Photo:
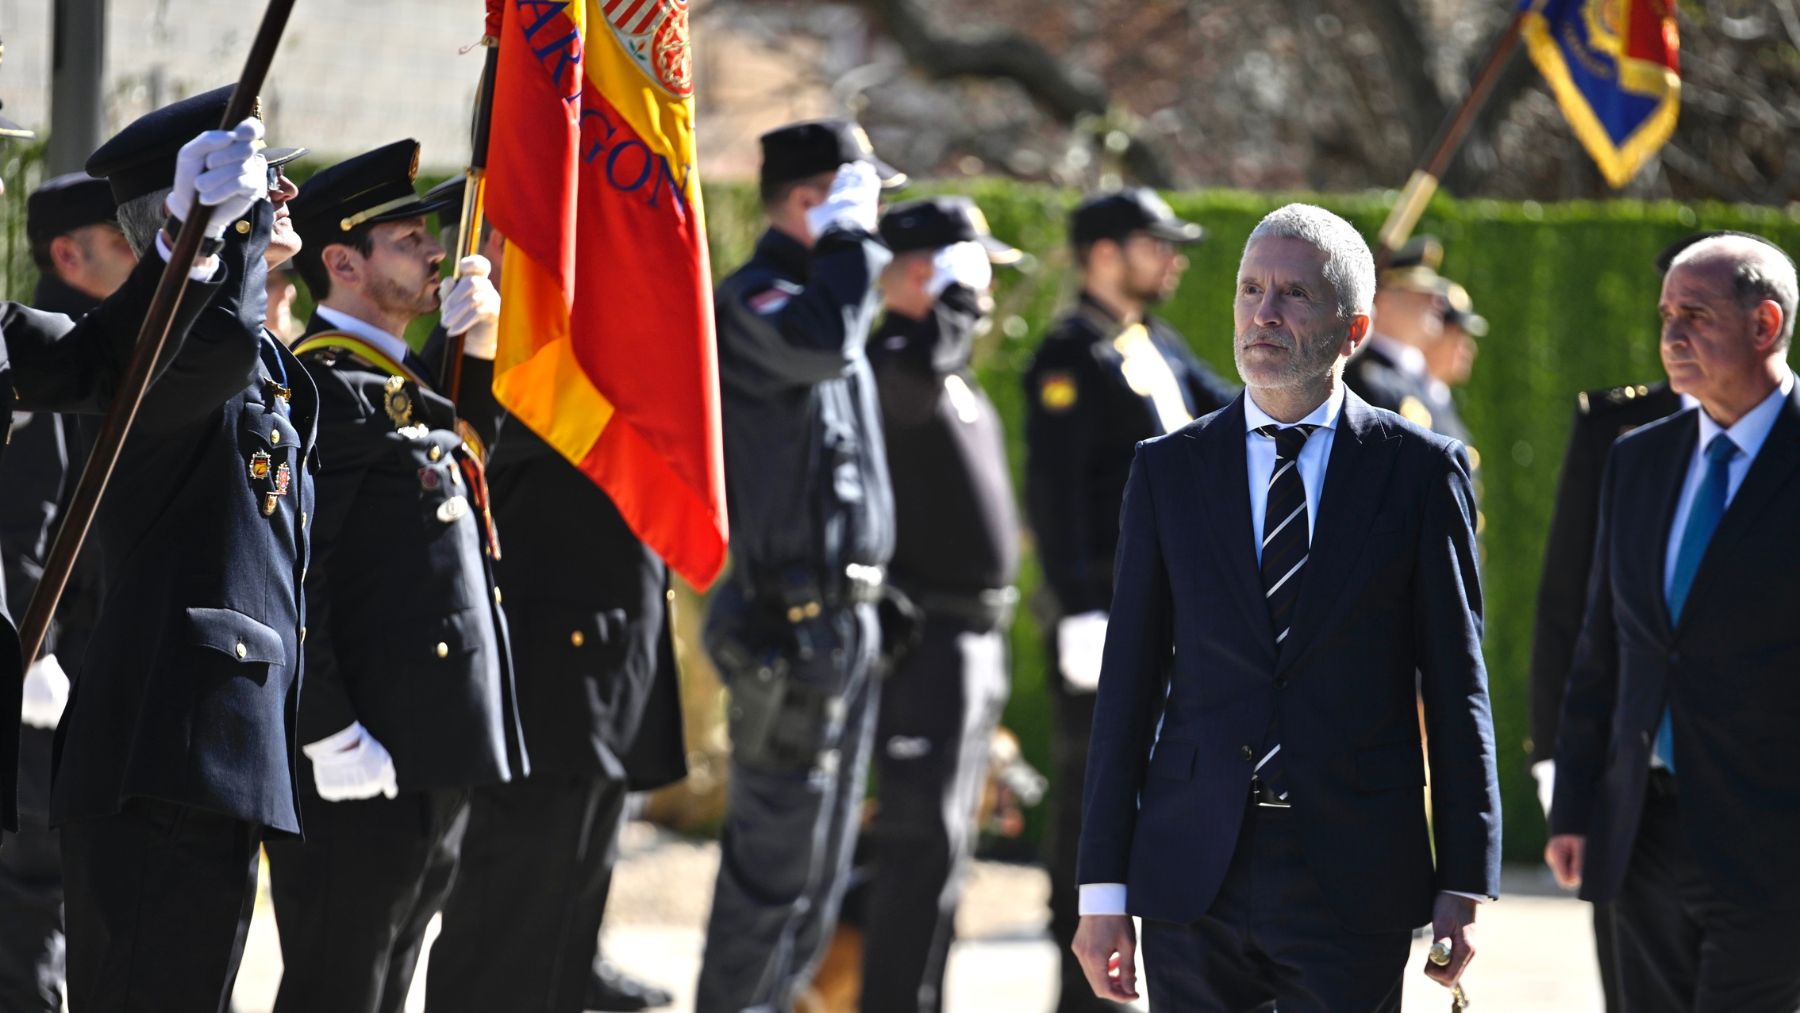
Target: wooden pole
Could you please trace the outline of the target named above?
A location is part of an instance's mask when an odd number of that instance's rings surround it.
[[[26,612],[21,630],[22,659],[27,672],[37,657],[75,561],[81,549],[135,417],[169,341],[175,310],[182,296],[211,211],[195,199],[192,212],[183,223],[143,324],[120,388],[105,419],[47,559],[45,569]],[[228,103],[221,127],[229,130],[252,113],[291,12],[295,0],[270,0],[239,80]]]
[[[457,259],[479,253],[484,212],[485,172],[492,112],[494,80],[498,55],[498,39],[491,34],[483,37],[482,44],[486,49],[485,61],[477,93],[472,131],[471,161],[465,172],[466,181],[457,245]],[[463,335],[447,336],[439,375],[442,380],[442,391],[454,404],[459,398],[464,342]]]

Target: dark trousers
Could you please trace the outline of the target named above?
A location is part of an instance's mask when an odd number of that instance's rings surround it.
[[[866,605],[845,611],[837,676],[842,697],[819,729],[817,762],[789,767],[751,766],[733,752],[718,873],[697,990],[696,1013],[785,1013],[810,977],[836,922],[857,834],[878,700],[872,665],[880,641],[874,609]],[[745,732],[734,709],[727,723],[735,743]]]
[[[455,884],[444,907],[440,933],[433,946],[427,978],[426,1007],[430,1013],[512,1011],[519,1013],[581,1013],[608,894],[627,785],[600,777],[536,774],[522,781],[476,788]]]
[[[1050,698],[1053,730],[1050,822],[1045,842],[1046,866],[1050,876],[1050,926],[1060,962],[1060,991],[1056,1010],[1060,1013],[1115,1013],[1118,1006],[1096,997],[1070,947],[1079,923],[1077,858],[1081,830],[1083,790],[1096,698],[1092,693],[1070,693],[1063,684],[1053,634],[1048,645]]]
[[[68,823],[60,829],[65,883],[70,1009],[83,1013],[222,1011],[228,1008],[254,904],[262,827],[206,811],[159,800],[131,799],[114,815]]]
[[[1800,1006],[1800,922],[1793,913],[1749,909],[1720,898],[1710,886],[1696,860],[1672,789],[1652,785],[1624,882],[1612,906],[1622,1006],[1629,1013],[1794,1013]],[[1790,857],[1771,853],[1770,861],[1783,861]]]
[[[19,781],[20,833],[8,836],[0,849],[0,1011],[19,1013],[61,1013],[66,965],[60,849],[57,832],[47,826],[52,732],[26,726],[21,729]]]
[[[867,892],[861,1013],[935,1013],[941,1009],[945,967],[966,871],[976,838],[974,818],[987,772],[991,739],[1009,690],[1004,634],[971,630],[952,620],[931,616],[925,622],[922,641],[903,666],[883,681],[874,755],[879,796],[871,831],[873,873]]]
[[[1144,920],[1141,944],[1150,1004],[1157,1013],[1234,1013],[1280,1009],[1280,1013],[1399,1013],[1411,935],[1405,931],[1358,934],[1343,928],[1306,864],[1296,823],[1296,811],[1251,807],[1219,895],[1200,921],[1186,925]]]
[[[1601,981],[1605,1013],[1623,1013],[1615,954],[1615,932],[1610,904],[1592,904],[1592,919],[1595,942],[1597,967]]]
[[[283,960],[283,976],[274,1006],[275,1013],[398,1013],[403,1009],[429,921],[439,912],[448,893],[469,814],[468,789],[402,790],[397,797],[327,803],[306,791],[304,840],[268,841],[272,895]]]

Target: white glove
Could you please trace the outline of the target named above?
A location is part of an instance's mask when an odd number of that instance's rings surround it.
[[[1090,611],[1059,620],[1056,631],[1060,670],[1066,689],[1078,693],[1091,693],[1096,692],[1100,678],[1108,618],[1108,613],[1101,611]]]
[[[245,214],[257,200],[265,198],[268,190],[266,161],[258,144],[263,135],[263,124],[255,118],[247,118],[231,131],[212,130],[201,133],[182,147],[178,153],[173,187],[165,203],[169,214],[186,221],[193,210],[193,200],[197,196],[201,204],[213,209],[205,230],[207,238],[221,238],[228,224]]]
[[[927,293],[935,299],[952,284],[960,284],[978,293],[986,292],[993,280],[993,268],[986,249],[977,242],[965,241],[945,247],[937,251],[932,260],[933,273],[927,284]]]
[[[873,233],[877,227],[880,182],[877,171],[868,161],[858,161],[840,166],[824,202],[805,212],[807,227],[815,240],[835,225],[854,227]]]
[[[490,280],[491,266],[487,258],[478,254],[463,258],[458,264],[455,277],[443,279],[440,285],[440,322],[449,336],[464,335],[464,354],[492,362],[497,352],[497,325],[501,304],[500,294]]]
[[[1555,760],[1542,760],[1531,764],[1530,772],[1536,781],[1538,798],[1546,819],[1550,816],[1554,794]]]
[[[396,770],[390,754],[359,722],[353,722],[350,726],[324,739],[302,746],[302,750],[313,763],[315,785],[319,795],[325,801],[337,801],[367,799],[379,794],[391,799],[398,793]]]
[[[24,680],[21,718],[23,725],[48,730],[57,727],[70,694],[70,680],[54,654],[46,654],[31,666]]]

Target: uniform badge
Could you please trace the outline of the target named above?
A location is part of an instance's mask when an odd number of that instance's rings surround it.
[[[287,496],[292,476],[288,463],[282,463],[275,469],[274,478],[274,495],[279,496]]]
[[[764,292],[752,297],[748,301],[749,308],[758,315],[769,315],[777,312],[783,308],[791,301],[792,295],[780,288],[772,288]]]
[[[259,450],[251,455],[248,471],[249,477],[252,481],[262,481],[270,475],[271,455],[264,451]]]
[[[279,501],[279,494],[274,492],[265,493],[262,511],[265,517],[272,516],[278,507]]]
[[[402,376],[394,375],[389,377],[384,386],[384,404],[387,415],[397,428],[406,427],[411,423],[412,401],[405,389],[406,380]]]
[[[1433,419],[1430,412],[1421,400],[1414,396],[1407,396],[1402,401],[1399,408],[1399,414],[1409,421],[1426,428],[1431,428]]]
[[[1068,410],[1074,406],[1078,399],[1078,388],[1072,376],[1064,372],[1053,372],[1045,375],[1040,383],[1039,398],[1043,408],[1053,413],[1060,413]]]
[[[418,476],[421,488],[430,491],[434,491],[440,488],[443,482],[442,476],[436,467],[426,466],[418,469]]]

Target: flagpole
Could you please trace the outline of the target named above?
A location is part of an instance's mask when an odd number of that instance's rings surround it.
[[[490,25],[490,32],[480,41],[486,52],[475,101],[470,164],[465,170],[465,184],[457,244],[457,260],[480,252],[484,209],[485,179],[498,52],[497,27]],[[442,380],[442,392],[455,404],[459,399],[464,341],[463,335],[447,336],[439,375]]]
[[[21,655],[27,672],[41,650],[48,628],[157,365],[169,344],[174,316],[202,241],[209,214],[190,214],[182,224],[140,330],[125,373],[77,485],[21,625]],[[220,128],[230,130],[252,113],[289,18],[295,0],[270,0],[240,77],[226,107]],[[195,201],[196,210],[207,211]]]
[[[1520,38],[1525,11],[1518,10],[1493,45],[1483,66],[1461,104],[1442,124],[1426,155],[1407,182],[1378,235],[1377,266],[1383,269],[1410,236],[1440,184],[1440,180],[1477,116],[1485,106]]]

